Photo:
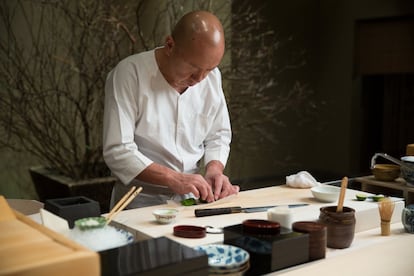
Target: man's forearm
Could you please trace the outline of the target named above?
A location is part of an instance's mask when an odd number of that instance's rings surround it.
[[[152,163],[139,174],[136,177],[136,179],[153,184],[161,185],[170,187],[171,184],[177,181],[177,172],[169,168],[156,163]]]

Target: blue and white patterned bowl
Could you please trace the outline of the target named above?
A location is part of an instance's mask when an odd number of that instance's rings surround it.
[[[414,233],[414,204],[410,204],[403,209],[402,214],[401,220],[403,225],[406,232],[410,233]]]
[[[403,156],[405,157],[401,157],[401,159],[404,163],[404,164],[408,165],[409,168],[405,167],[406,166],[401,166],[401,174],[404,179],[405,180],[406,180],[408,186],[414,186],[414,156]]]
[[[195,250],[200,251],[207,254],[208,258],[209,266],[218,269],[222,269],[224,270],[242,266],[246,264],[249,260],[249,253],[243,249],[235,246],[223,244],[211,244],[207,245],[203,245],[194,247]]]

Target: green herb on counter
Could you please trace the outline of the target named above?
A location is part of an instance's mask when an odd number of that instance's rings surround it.
[[[197,204],[196,199],[192,198],[188,198],[181,201],[182,202],[180,203],[185,206],[189,206],[196,205]]]

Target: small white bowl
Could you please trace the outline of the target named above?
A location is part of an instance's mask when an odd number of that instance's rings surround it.
[[[311,188],[311,191],[314,197],[319,200],[325,202],[334,202],[338,200],[340,192],[340,188],[335,186],[327,185],[322,185],[320,186],[316,186]]]
[[[162,224],[168,224],[174,221],[178,213],[178,211],[177,209],[167,208],[165,209],[158,209],[153,211],[153,214],[158,222]]]

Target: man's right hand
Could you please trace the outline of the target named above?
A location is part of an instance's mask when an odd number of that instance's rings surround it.
[[[161,185],[165,185],[175,193],[181,195],[189,193],[193,193],[194,196],[208,202],[214,202],[214,197],[212,188],[201,174],[190,174],[177,172],[159,164],[153,163],[145,169],[136,177],[139,180],[153,184]]]

